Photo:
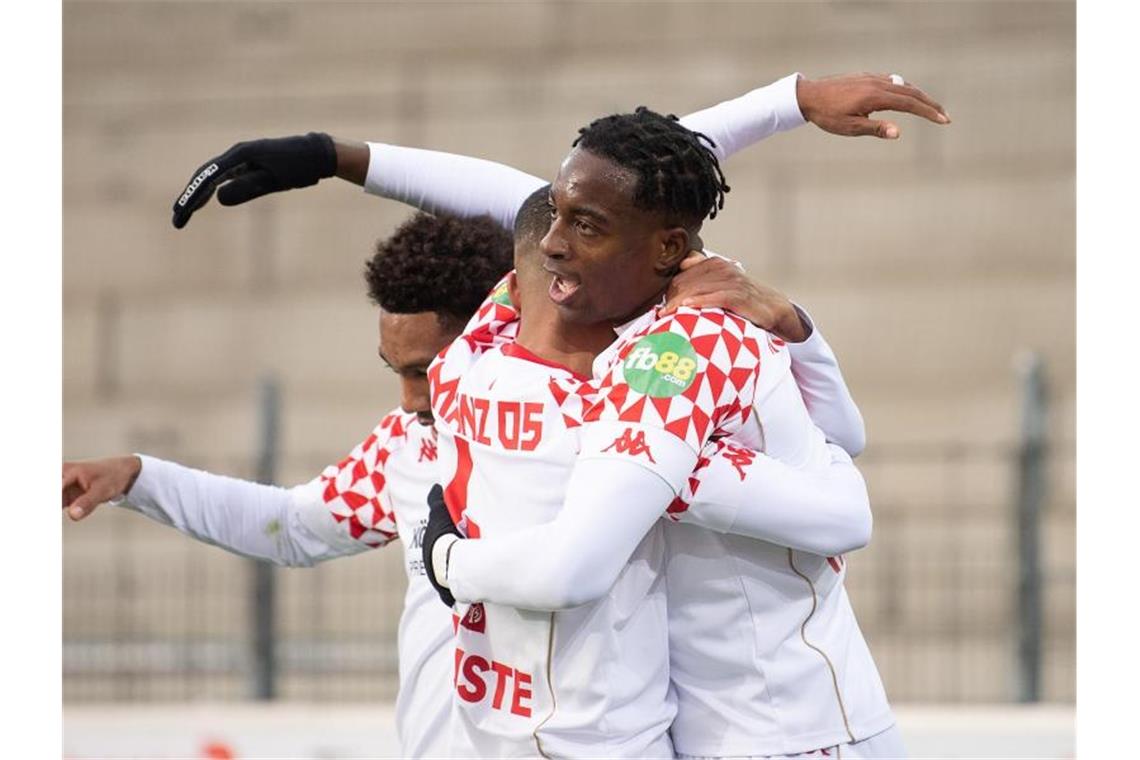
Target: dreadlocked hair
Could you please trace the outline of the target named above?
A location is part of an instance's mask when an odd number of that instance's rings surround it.
[[[400,314],[434,312],[443,320],[462,325],[473,315],[487,294],[512,267],[513,247],[511,234],[488,216],[464,218],[444,214],[434,215],[420,212],[408,219],[389,237],[378,242],[373,257],[366,262],[364,274],[370,299],[387,312]]]
[[[730,190],[713,149],[715,143],[708,136],[685,128],[674,114],[662,115],[640,105],[633,113],[612,115],[598,119],[581,129],[573,145],[610,160],[638,175],[634,203],[638,208],[662,212],[670,219],[696,226],[706,218],[713,219],[724,205],[724,196]]]

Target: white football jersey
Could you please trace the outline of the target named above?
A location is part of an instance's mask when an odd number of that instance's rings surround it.
[[[819,557],[761,541],[701,528],[701,505],[717,503],[716,489],[735,477],[743,482],[753,457],[747,449],[730,445],[726,438],[798,468],[826,467],[827,457],[823,434],[812,424],[790,370],[790,359],[784,343],[738,317],[715,310],[681,310],[672,318],[660,319],[652,312],[634,321],[595,363],[605,400],[586,412],[586,419],[604,423],[583,442],[583,455],[633,458],[673,482],[679,495],[668,510],[666,567],[672,679],[679,708],[671,735],[678,754],[716,757],[791,754],[863,739],[894,724],[885,692],[842,585],[847,566],[843,557]],[[671,460],[688,456],[697,458],[695,472],[679,483]],[[700,456],[701,447],[720,438],[718,457]]]
[[[470,753],[482,757],[555,756],[672,757],[667,732],[675,711],[669,695],[667,618],[661,569],[665,548],[660,524],[640,544],[608,595],[594,603],[558,612],[528,611],[491,603],[456,606],[454,754]],[[454,393],[436,406],[442,471],[453,472],[444,493],[458,525],[469,538],[500,535],[551,521],[562,508],[567,483],[578,454],[578,428],[591,386],[568,370],[544,361],[514,343],[505,342],[482,351],[458,347],[462,361],[449,349],[441,375],[460,371]]]
[[[415,415],[396,410],[385,417],[372,433],[338,464],[328,467],[319,478],[295,491],[294,500],[318,499],[354,544],[372,547],[381,546],[400,536],[408,584],[398,630],[399,689],[396,702],[396,720],[403,755],[411,758],[445,755],[451,706],[447,685],[451,672],[452,617],[428,581],[423,565],[421,543],[428,516],[427,493],[439,481],[438,446],[434,428],[420,424]]]

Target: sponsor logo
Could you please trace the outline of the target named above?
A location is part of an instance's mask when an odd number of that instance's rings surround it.
[[[602,452],[613,450],[617,453],[627,454],[631,456],[636,456],[644,453],[650,461],[657,464],[646,441],[644,431],[639,431],[634,437],[632,428],[626,428],[624,432],[607,447]]]
[[[623,365],[624,378],[627,385],[635,391],[653,397],[670,397],[682,393],[692,385],[698,364],[695,350],[686,338],[675,333],[658,333],[643,337],[628,355]]]
[[[418,462],[434,462],[437,458],[437,447],[434,441],[424,439],[421,443]]]
[[[491,293],[490,297],[491,301],[497,304],[509,307],[513,307],[510,298],[508,283],[504,281]]]
[[[476,603],[471,605],[460,623],[465,628],[477,633],[485,633],[486,621],[485,612],[482,603]]]
[[[455,653],[455,687],[459,698],[468,703],[478,703],[490,698],[490,707],[496,710],[507,710],[511,713],[523,717],[530,717],[532,713],[532,676],[507,664],[471,653],[457,647]],[[508,687],[511,692],[507,701]]]
[[[426,530],[427,520],[426,518],[419,521],[413,532],[409,549],[418,549],[422,548],[422,542]]]
[[[218,171],[218,167],[216,163],[212,163],[205,168],[193,179],[179,199],[178,204],[181,207],[185,206],[201,183]]]

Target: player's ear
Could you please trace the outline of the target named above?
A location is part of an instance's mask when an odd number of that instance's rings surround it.
[[[512,270],[508,275],[508,292],[510,301],[515,311],[521,314],[522,311],[521,300],[519,296],[519,285],[516,271]]]
[[[660,247],[655,264],[655,271],[662,275],[672,275],[681,262],[691,249],[693,235],[683,227],[675,227],[664,230],[660,237]]]

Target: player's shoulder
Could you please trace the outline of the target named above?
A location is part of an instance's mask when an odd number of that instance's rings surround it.
[[[466,325],[462,334],[473,338],[478,342],[484,340],[489,341],[508,326],[517,322],[519,315],[510,299],[509,284],[512,273],[508,273],[493,287]]]
[[[336,479],[346,472],[360,473],[374,470],[378,467],[383,467],[389,457],[401,448],[408,440],[409,434],[420,425],[414,414],[398,408],[383,416],[371,432],[340,461],[325,468],[320,477],[324,480]]]
[[[758,365],[769,335],[741,316],[716,308],[681,308],[667,315],[652,314],[642,322],[640,328],[626,335],[616,358],[628,367],[631,361],[645,363],[655,356],[657,361],[664,357],[666,362],[702,370],[709,366],[723,369],[736,368],[740,369]]]

